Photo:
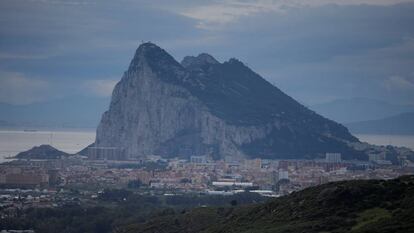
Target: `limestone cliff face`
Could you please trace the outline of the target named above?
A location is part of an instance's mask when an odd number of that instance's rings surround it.
[[[238,157],[289,158],[312,156],[329,151],[337,151],[352,154],[353,152],[346,144],[357,141],[343,126],[322,117],[304,107],[267,82],[234,58],[221,64],[208,54],[202,54],[197,57],[186,57],[181,64],[177,62],[166,52],[154,44],[144,43],[138,48],[129,68],[114,89],[109,110],[105,112],[97,130],[96,147],[119,147],[125,149],[130,157],[140,157],[153,154],[169,157],[176,156],[187,157],[193,155],[210,155],[217,159],[227,157]]]

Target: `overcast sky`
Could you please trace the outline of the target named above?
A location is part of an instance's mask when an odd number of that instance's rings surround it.
[[[217,1],[197,1],[67,0],[0,0],[0,103],[23,104],[77,96],[108,98],[115,83],[120,79],[136,49],[142,41],[152,41],[168,51],[179,61],[186,55],[195,55],[205,51],[223,62],[235,56],[265,78],[293,97],[306,104],[322,103],[341,98],[365,97],[383,100],[393,103],[414,104],[414,1],[384,0],[329,0]]]

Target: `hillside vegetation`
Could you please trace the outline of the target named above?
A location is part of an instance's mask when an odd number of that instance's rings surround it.
[[[14,217],[1,218],[0,229],[32,229],[36,232],[45,233],[65,232],[70,233],[234,233],[341,233],[349,232],[354,233],[405,233],[414,232],[414,176],[406,176],[391,180],[346,181],[331,183],[306,189],[280,198],[266,199],[257,194],[246,192],[231,196],[192,195],[166,196],[155,196],[135,194],[131,191],[125,190],[106,190],[93,202],[75,203],[55,208],[30,208],[16,212]]]
[[[414,232],[414,176],[408,176],[388,181],[379,180],[359,181],[350,181],[331,183],[307,189],[284,197],[278,198],[264,204],[237,207],[217,208],[196,208],[189,212],[177,213],[156,218],[141,224],[129,225],[117,231],[125,233],[141,232],[146,233],[174,233],[183,232],[192,233],[201,232],[208,233],[212,232],[219,233],[262,233],[303,232],[312,233],[333,232],[337,233],[344,232],[372,233],[399,232]]]

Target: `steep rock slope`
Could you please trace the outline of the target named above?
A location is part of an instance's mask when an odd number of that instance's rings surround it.
[[[172,156],[210,155],[217,159],[231,157],[294,158],[312,157],[331,151],[342,152],[346,158],[354,158],[365,159],[365,155],[352,149],[348,144],[358,142],[358,139],[351,135],[345,127],[321,116],[303,106],[255,73],[235,58],[221,64],[209,54],[201,54],[196,57],[186,57],[180,64],[164,50],[151,43],[144,43],[138,48],[129,68],[114,89],[109,110],[104,113],[97,131],[96,146],[105,147],[124,147],[130,157],[138,157],[153,154]]]

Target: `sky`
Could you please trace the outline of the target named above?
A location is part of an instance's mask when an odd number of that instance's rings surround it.
[[[136,49],[142,41],[151,41],[165,49],[179,61],[186,55],[196,55],[203,52],[209,53],[222,62],[235,57],[288,94],[303,103],[309,105],[327,102],[337,99],[361,97],[382,100],[397,104],[414,104],[414,0],[273,0],[259,1],[237,0],[207,1],[195,0],[191,1],[75,0],[0,0],[0,103],[23,105],[81,96],[87,98],[109,98],[113,87],[127,68]]]

